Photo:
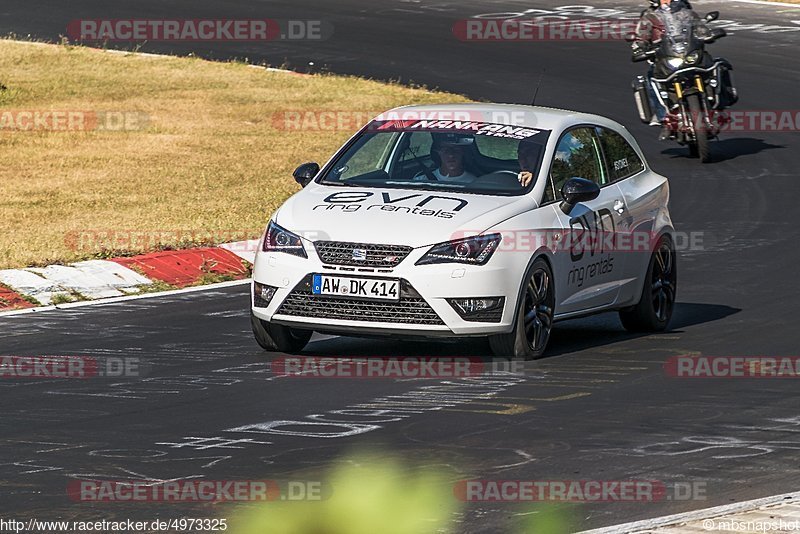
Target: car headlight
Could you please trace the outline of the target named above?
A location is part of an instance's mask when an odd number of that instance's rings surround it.
[[[448,263],[462,263],[476,265],[483,265],[488,262],[494,252],[498,247],[502,237],[499,233],[488,235],[471,237],[442,243],[435,245],[421,258],[415,264],[420,265]]]
[[[265,234],[262,246],[263,252],[283,252],[305,258],[308,258],[299,236],[281,227],[272,221],[270,221]]]
[[[698,51],[693,51],[686,56],[686,62],[689,64],[695,64],[699,61],[700,57],[700,52]]]
[[[684,59],[680,57],[673,57],[668,59],[667,58],[667,62],[672,69],[677,69],[683,65],[684,61]]]

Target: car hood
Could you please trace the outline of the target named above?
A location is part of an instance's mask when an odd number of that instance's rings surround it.
[[[482,232],[507,219],[537,206],[529,195],[515,196],[495,196],[409,189],[345,187],[322,186],[312,183],[286,201],[275,215],[275,221],[282,227],[311,241],[326,240],[401,245],[421,247]]]

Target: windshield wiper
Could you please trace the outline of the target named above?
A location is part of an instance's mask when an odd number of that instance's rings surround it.
[[[382,185],[394,185],[412,188],[418,188],[418,187],[438,189],[446,188],[461,189],[465,189],[466,185],[449,182],[443,182],[439,181],[433,182],[428,182],[416,180],[410,181],[388,181],[383,183]]]
[[[349,180],[345,181],[335,181],[323,180],[318,183],[325,185],[335,186],[350,187],[357,187],[360,185],[353,183],[349,183]]]

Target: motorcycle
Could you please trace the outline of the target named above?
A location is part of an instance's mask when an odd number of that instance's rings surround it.
[[[731,120],[724,111],[739,99],[731,77],[732,65],[723,58],[714,58],[705,51],[706,45],[726,36],[727,32],[721,28],[710,29],[704,24],[719,19],[719,11],[710,12],[702,19],[697,18],[691,10],[682,10],[667,17],[663,36],[648,49],[635,52],[632,58],[634,62],[647,61],[652,65],[648,76],[638,76],[633,83],[634,97],[641,120],[649,124],[653,115],[652,106],[660,106],[664,114],[662,139],[673,139],[682,145],[688,145],[691,157],[698,158],[704,163],[711,162],[709,141],[717,137],[724,125]]]

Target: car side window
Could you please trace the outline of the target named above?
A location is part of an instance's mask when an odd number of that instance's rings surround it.
[[[602,153],[598,139],[591,127],[579,127],[565,133],[557,145],[551,171],[551,182],[545,193],[545,202],[561,199],[560,191],[566,181],[574,177],[580,177],[593,181],[601,186],[609,181],[602,163]]]
[[[400,156],[400,162],[411,160],[415,157],[423,159],[430,156],[432,144],[432,138],[429,132],[414,132],[410,134],[409,145],[409,150],[405,150]]]
[[[606,159],[608,171],[612,181],[622,180],[640,172],[644,169],[644,164],[633,147],[627,141],[622,135],[610,129],[598,127],[597,130]]]

